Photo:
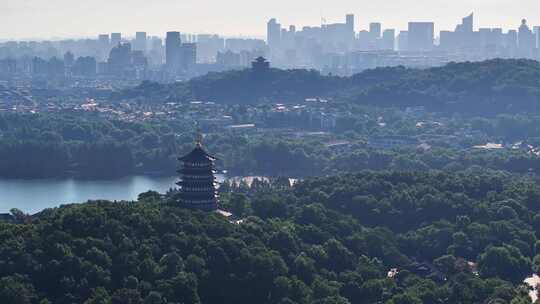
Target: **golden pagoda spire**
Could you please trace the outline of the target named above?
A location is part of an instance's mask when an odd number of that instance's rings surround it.
[[[196,142],[196,146],[198,147],[202,147],[202,144],[203,136],[202,132],[200,128],[197,128]]]

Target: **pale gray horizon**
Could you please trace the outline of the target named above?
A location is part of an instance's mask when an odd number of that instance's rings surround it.
[[[327,23],[343,22],[345,14],[352,13],[356,15],[356,31],[368,28],[369,22],[381,22],[384,28],[406,29],[408,21],[431,21],[435,22],[437,32],[441,30],[452,30],[461,19],[473,11],[475,15],[475,28],[486,27],[501,27],[506,30],[519,28],[521,19],[527,19],[530,28],[540,25],[540,15],[533,12],[540,12],[540,0],[455,0],[448,6],[448,1],[436,0],[405,0],[371,1],[336,0],[332,1],[312,0],[298,0],[294,1],[278,0],[257,3],[247,0],[212,1],[206,0],[95,0],[91,1],[55,0],[0,0],[0,40],[83,38],[96,36],[101,33],[122,32],[125,37],[134,36],[135,31],[146,31],[149,35],[164,36],[164,32],[173,30],[188,33],[207,33],[231,36],[265,37],[266,23],[270,18],[277,18],[282,25],[287,26],[293,24],[299,27],[320,25],[323,17]]]

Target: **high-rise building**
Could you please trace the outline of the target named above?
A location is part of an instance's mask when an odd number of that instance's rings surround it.
[[[97,63],[95,58],[93,57],[87,56],[89,57],[79,57],[74,64],[73,70],[73,74],[84,77],[93,77],[96,75],[97,69]]]
[[[278,49],[281,43],[281,24],[277,23],[276,19],[272,18],[267,24],[267,43],[271,50],[275,50]]]
[[[147,36],[146,32],[136,32],[136,35],[135,40],[133,45],[133,49],[136,51],[141,51],[146,52],[147,48]]]
[[[355,30],[355,15],[353,14],[347,14],[346,17],[346,24],[348,28],[349,31],[354,34]]]
[[[457,25],[455,31],[452,35],[451,43],[447,48],[455,49],[459,48],[469,50],[472,48],[474,48],[478,41],[475,39],[474,26],[474,14],[472,13],[468,16],[463,18],[462,23]]]
[[[455,31],[458,32],[473,32],[474,28],[474,13],[471,13],[469,16],[465,17],[462,19],[462,23],[458,25],[457,26]]]
[[[395,30],[393,29],[387,29],[382,33],[381,49],[386,50],[394,50],[395,48]]]
[[[401,51],[407,51],[409,50],[408,41],[409,43],[408,35],[408,31],[400,31],[397,38],[398,46],[398,50]]]
[[[131,54],[131,62],[133,67],[137,70],[145,70],[148,66],[148,59],[145,55],[143,51],[133,51]]]
[[[527,24],[527,20],[523,19],[520,27],[518,33],[518,40],[519,56],[529,58],[534,57],[535,53],[534,53],[536,46],[536,37],[530,29]]]
[[[540,26],[535,26],[534,29],[534,31],[536,39],[536,48],[540,48]]]
[[[164,50],[163,46],[163,42],[161,38],[156,36],[154,36],[150,38],[150,48],[148,52],[148,56],[152,65],[161,65],[163,62]]]
[[[109,57],[107,63],[108,67],[107,68],[110,74],[119,76],[123,74],[126,69],[130,68],[132,61],[132,47],[130,43],[122,43],[111,49]]]
[[[109,47],[110,43],[110,39],[108,34],[100,34],[98,37],[98,41],[100,45],[100,47]]]
[[[64,57],[64,63],[66,67],[71,67],[73,66],[75,62],[75,58],[73,53],[69,51],[65,53],[63,59]]]
[[[110,43],[112,47],[118,46],[121,42],[122,41],[122,37],[121,33],[111,33],[110,38]]]
[[[503,48],[503,29],[501,28],[492,28],[492,37],[494,46],[499,50]]]
[[[194,43],[183,43],[181,46],[181,65],[182,69],[187,70],[188,70],[194,67],[196,63],[197,57],[197,45]]]
[[[413,51],[432,51],[434,44],[434,22],[409,22],[408,27],[408,50]]]
[[[381,36],[382,27],[381,23],[370,23],[369,27],[369,31],[372,37],[372,39],[379,39]]]
[[[198,62],[208,63],[217,61],[217,54],[224,50],[225,44],[225,39],[217,35],[199,34],[197,37],[197,50]]]
[[[512,54],[518,47],[518,34],[516,30],[509,30],[507,34],[505,36],[505,46],[510,52],[512,56],[514,54]]]
[[[98,57],[101,60],[105,60],[111,48],[110,45],[110,39],[108,34],[100,34],[98,37],[99,52]]]
[[[180,67],[181,57],[181,41],[179,32],[167,32],[166,37],[166,66],[168,70],[174,72],[178,71]]]
[[[456,40],[457,35],[455,32],[451,31],[440,31],[439,36],[439,49],[445,51],[449,51],[454,50],[457,46],[457,38]]]

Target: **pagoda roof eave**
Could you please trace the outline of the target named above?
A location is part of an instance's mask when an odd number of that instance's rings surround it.
[[[196,146],[191,152],[184,156],[178,158],[179,161],[184,161],[182,162],[189,161],[205,161],[203,160],[213,161],[218,160],[218,158],[206,152],[201,146]]]

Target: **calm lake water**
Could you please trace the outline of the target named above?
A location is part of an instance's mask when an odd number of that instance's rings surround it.
[[[164,193],[172,187],[174,187],[179,177],[161,177],[139,176],[132,176],[119,179],[109,180],[87,180],[65,179],[25,180],[0,179],[0,213],[8,213],[10,209],[17,208],[27,213],[32,214],[47,208],[59,206],[63,204],[76,203],[99,199],[112,200],[135,200],[140,193],[152,190]],[[222,181],[224,176],[218,176],[218,180]]]

